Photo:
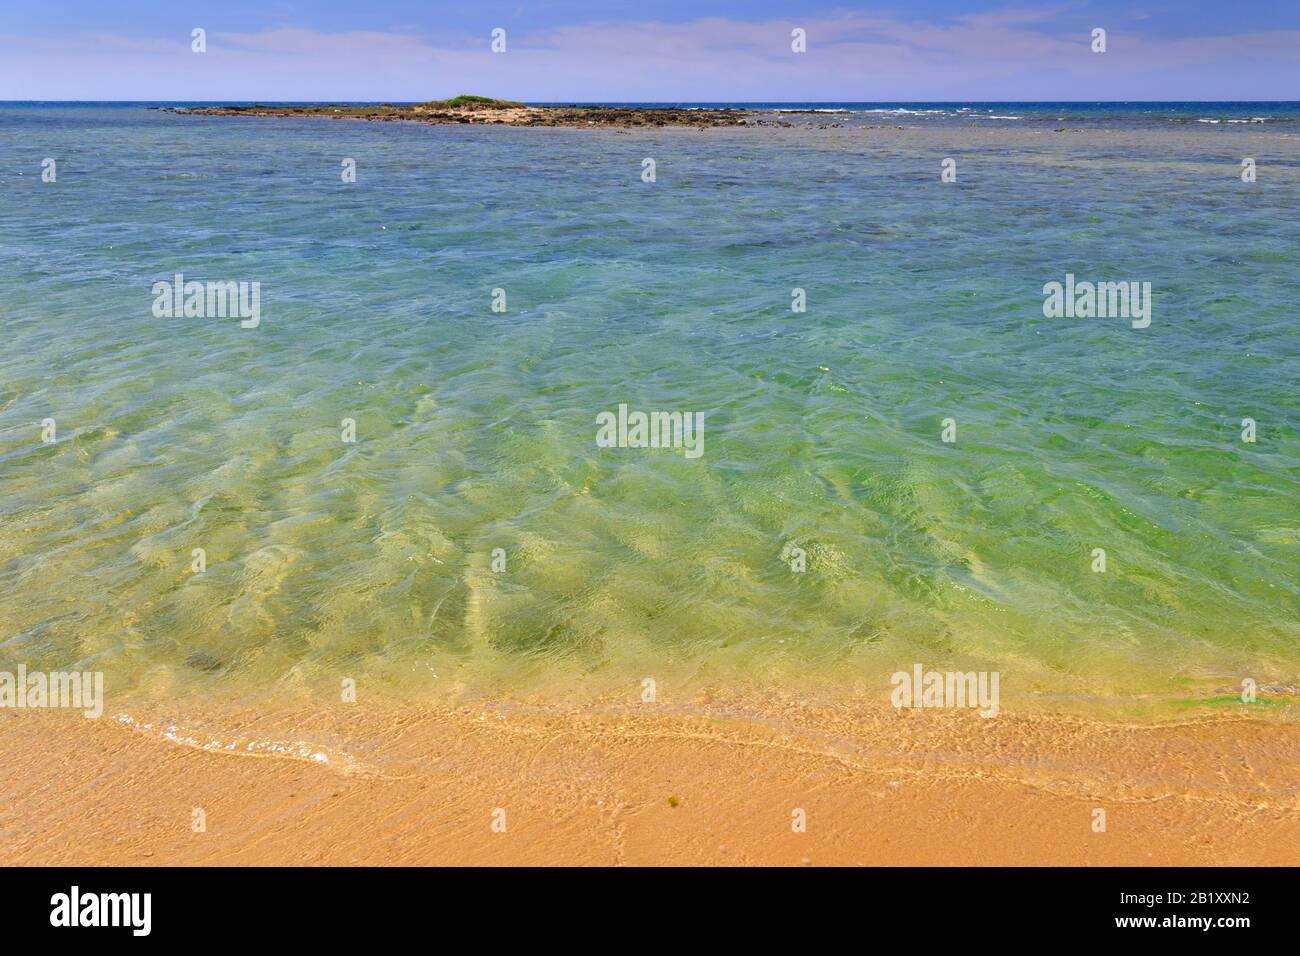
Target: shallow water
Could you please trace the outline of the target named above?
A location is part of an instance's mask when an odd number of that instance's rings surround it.
[[[1297,430],[1300,169],[1296,123],[1115,122],[983,126],[858,115],[843,129],[816,129],[828,117],[788,117],[792,129],[625,132],[181,117],[135,107],[0,107],[0,511],[0,665],[105,670],[112,688],[334,686],[345,675],[415,692],[450,682],[506,685],[667,674],[699,680],[884,685],[878,675],[924,665],[1001,670],[1003,691],[1167,695],[1295,679],[1300,661],[1300,441]],[[1155,300],[1149,329],[1118,318],[1044,318],[1042,286],[1069,273],[1082,279],[1151,281]],[[261,326],[229,318],[154,318],[152,284],[180,272],[190,279],[260,282]],[[598,447],[596,416],[618,407],[704,414],[704,451]],[[1240,182],[1241,157],[1258,159],[1258,182]],[[58,159],[58,182],[40,182],[45,156]],[[944,157],[957,159],[958,182],[939,181]],[[807,312],[791,312],[793,287],[807,290]],[[342,159],[357,160],[357,182],[340,181]],[[641,181],[643,158],[657,160],[657,182]],[[1240,440],[1244,417],[1257,421],[1258,441]],[[342,419],[356,420],[356,443],[341,441]],[[192,573],[193,548],[205,549],[207,571]],[[492,289],[506,290],[506,312],[492,312]],[[58,425],[54,444],[41,442],[45,418]]]

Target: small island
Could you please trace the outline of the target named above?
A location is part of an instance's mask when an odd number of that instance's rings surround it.
[[[261,117],[315,117],[380,121],[411,121],[438,125],[467,124],[562,127],[668,127],[789,126],[785,122],[764,117],[760,111],[733,108],[717,109],[672,107],[578,106],[539,106],[481,96],[464,94],[453,98],[408,105],[381,104],[267,105],[233,105],[190,107],[164,107],[164,111],[188,115],[254,116]]]

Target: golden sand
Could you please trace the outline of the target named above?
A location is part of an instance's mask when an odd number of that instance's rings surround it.
[[[202,720],[158,708],[107,713],[100,721],[60,712],[0,714],[0,774],[6,782],[0,860],[5,864],[457,864],[988,865],[993,864],[1252,865],[1300,863],[1300,727],[1285,721],[1227,715],[1151,725],[1114,723],[1070,716],[1004,713],[989,721],[968,712],[901,711],[864,705],[715,697],[680,708],[614,703],[570,709],[495,700],[432,707],[347,705],[275,712],[204,707]],[[195,833],[196,808],[206,825]]]

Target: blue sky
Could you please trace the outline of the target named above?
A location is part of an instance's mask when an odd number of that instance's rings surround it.
[[[441,3],[434,0],[157,2],[153,0],[55,0],[26,4],[8,0],[0,16],[0,99],[420,100],[470,92],[527,100],[670,100],[674,101],[1300,99],[1300,2],[1226,3],[1207,0],[1047,0],[1037,3],[919,0],[906,3],[845,4],[658,0]],[[807,31],[808,52],[792,54],[789,35],[796,26]],[[190,34],[196,26],[207,31],[207,53],[191,53]],[[1091,31],[1107,30],[1107,52],[1095,55],[1089,48]],[[489,50],[492,29],[506,30],[506,53]]]

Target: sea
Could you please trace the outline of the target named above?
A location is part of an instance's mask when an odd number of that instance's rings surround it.
[[[558,695],[729,686],[889,696],[889,674],[925,669],[999,674],[1002,694],[1029,701],[1237,702],[1245,689],[1295,695],[1300,666],[1300,103],[914,103],[640,104],[762,109],[763,126],[703,129],[520,128],[178,115],[154,103],[3,103],[0,118],[0,670],[102,671],[109,695],[273,692],[331,696],[349,681],[375,698],[513,692]]]

